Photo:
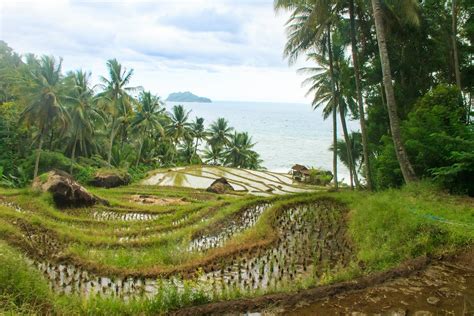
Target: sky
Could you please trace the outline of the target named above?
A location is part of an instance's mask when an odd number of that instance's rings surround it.
[[[91,71],[96,82],[100,75],[106,75],[106,61],[114,57],[127,68],[135,70],[131,86],[139,86],[163,97],[172,92],[187,91],[216,100],[287,102],[308,102],[301,83],[304,78],[296,73],[296,69],[304,65],[303,60],[290,67],[282,54],[286,39],[284,25],[289,14],[283,12],[276,14],[273,9],[273,0],[156,0],[152,1],[130,0],[103,1],[89,0],[0,0],[0,38],[20,54],[28,53],[53,55],[63,57],[63,71],[79,69]]]

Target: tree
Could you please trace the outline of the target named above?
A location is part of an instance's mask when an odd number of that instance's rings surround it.
[[[344,59],[342,46],[334,45],[335,53],[333,54],[336,59],[335,65],[336,69],[331,72],[328,60],[322,55],[315,53],[308,54],[308,59],[314,61],[319,67],[307,67],[299,69],[298,72],[312,75],[303,81],[303,85],[309,85],[310,87],[306,95],[314,95],[312,103],[313,108],[323,107],[323,118],[327,119],[331,113],[334,120],[334,111],[338,111],[343,131],[345,142],[351,144],[350,136],[348,131],[345,117],[349,110],[354,112],[355,108],[355,101],[353,95],[350,94],[348,85],[352,79],[348,77],[348,66]],[[357,174],[350,150],[346,154],[349,159],[348,167],[352,176],[354,176],[356,185],[359,185]],[[333,142],[333,149],[337,142],[337,138]],[[348,150],[353,146],[349,145]],[[335,85],[332,84],[334,79]]]
[[[164,114],[165,110],[164,107],[164,102],[157,96],[148,91],[149,92],[142,91],[139,96],[137,111],[131,125],[134,130],[139,134],[139,146],[137,155],[136,166],[138,165],[142,155],[143,145],[147,138],[152,137],[156,132],[163,136],[164,136],[164,131],[163,124],[165,120]]]
[[[255,161],[259,157],[255,157],[255,153],[252,149],[255,145],[252,141],[251,137],[246,132],[240,133],[235,132],[231,138],[230,137],[229,143],[226,147],[225,152],[225,164],[232,167],[243,168],[247,168],[254,167]]]
[[[61,72],[62,60],[56,61],[54,57],[44,56],[34,62],[37,65],[32,70],[27,72],[23,82],[23,86],[24,92],[23,97],[26,103],[26,109],[21,113],[20,120],[25,122],[29,125],[35,125],[38,129],[38,135],[37,139],[38,143],[34,171],[34,178],[38,175],[40,157],[45,136],[55,120],[58,120],[64,128],[68,120],[68,116],[63,106],[63,99],[65,91]]]
[[[345,140],[338,140],[336,147],[336,151],[338,156],[341,161],[350,171],[350,176],[351,188],[353,185],[353,169],[349,167],[352,165],[351,158],[355,166],[354,170],[357,171],[360,167],[363,149],[362,150],[361,133],[355,132],[350,133],[350,145],[349,147]],[[334,147],[332,145],[330,149],[334,151]],[[352,153],[349,157],[348,152]]]
[[[170,123],[166,127],[166,133],[168,137],[172,140],[175,146],[177,146],[181,140],[187,141],[192,139],[191,130],[191,123],[188,122],[190,111],[186,111],[182,105],[174,105],[172,110],[169,114],[170,119]]]
[[[402,141],[400,129],[400,120],[398,116],[396,103],[392,80],[390,62],[388,53],[386,36],[383,13],[380,0],[371,0],[373,11],[373,16],[375,23],[378,44],[383,77],[383,83],[385,88],[385,92],[391,132],[396,154],[404,179],[406,183],[412,182],[418,180],[408,157],[405,147]],[[403,1],[408,3],[405,6],[414,5],[413,1],[409,0]],[[407,7],[408,12],[411,12]]]
[[[207,136],[208,134],[205,129],[204,122],[204,118],[200,117],[196,117],[194,122],[192,123],[191,124],[191,133],[192,135],[196,141],[194,148],[194,155],[195,153],[196,155],[199,144],[200,141],[204,140]]]
[[[109,131],[109,140],[107,156],[107,160],[109,164],[111,163],[113,146],[116,135],[122,123],[127,121],[127,116],[131,115],[133,100],[129,93],[138,89],[136,87],[127,87],[133,75],[133,69],[127,71],[115,58],[107,61],[107,67],[109,74],[109,78],[101,77],[103,92],[99,94],[99,103],[103,106],[105,111],[108,115],[110,120]]]
[[[71,88],[66,98],[68,112],[71,120],[70,129],[72,137],[71,162],[70,172],[72,175],[75,160],[77,145],[79,144],[81,151],[84,155],[90,154],[90,150],[88,150],[88,144],[94,144],[95,128],[94,123],[102,119],[99,110],[93,105],[94,92],[89,83],[91,74],[78,69],[77,71],[69,73],[68,78],[71,82]]]
[[[215,146],[209,145],[204,150],[203,154],[204,162],[208,164],[217,165],[222,165],[225,159],[225,156],[223,147],[219,146]]]
[[[208,141],[210,145],[216,147],[220,147],[229,144],[230,139],[232,135],[233,128],[229,126],[228,121],[224,118],[219,118],[211,124],[208,133],[210,137]]]
[[[331,25],[333,21],[337,20],[337,9],[336,2],[332,1],[310,0],[312,1],[296,0],[275,0],[274,5],[276,11],[281,10],[286,10],[293,11],[287,23],[288,40],[285,46],[284,54],[289,60],[290,64],[294,62],[302,52],[306,52],[309,48],[314,48],[323,54],[327,53],[329,57],[329,65],[331,77],[331,92],[334,99],[337,99],[335,87],[331,38]],[[333,108],[333,146],[336,146],[337,138],[337,115],[336,108]],[[334,184],[336,189],[338,188],[337,169],[337,155],[334,151],[333,158],[333,162]]]

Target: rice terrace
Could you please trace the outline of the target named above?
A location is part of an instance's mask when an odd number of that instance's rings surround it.
[[[474,0],[219,0],[38,0],[0,1],[0,315],[108,316],[199,315],[260,316],[280,315],[419,316],[451,315],[474,316]]]
[[[232,168],[191,166],[151,172],[147,178],[136,184],[109,189],[90,188],[98,202],[88,207],[64,207],[54,194],[43,194],[31,189],[1,191],[0,212],[2,247],[12,247],[22,251],[26,269],[35,269],[34,275],[44,279],[55,294],[103,306],[105,314],[112,307],[130,309],[129,313],[168,312],[177,308],[211,302],[269,295],[276,293],[288,293],[345,280],[365,274],[364,269],[357,257],[357,251],[348,228],[349,204],[361,198],[349,192],[342,198],[330,193],[323,187],[294,183],[289,175]],[[241,190],[226,190],[222,195],[198,187],[211,183],[223,175],[230,179],[228,184]],[[241,312],[267,309],[269,304],[240,307]]]

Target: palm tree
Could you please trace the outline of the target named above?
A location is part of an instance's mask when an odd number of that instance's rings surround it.
[[[164,108],[164,102],[157,96],[148,91],[149,92],[142,91],[139,96],[138,101],[138,107],[133,120],[131,126],[139,135],[139,147],[137,155],[136,166],[138,165],[142,155],[143,145],[147,138],[151,136],[149,134],[151,132],[153,136],[155,131],[164,136],[164,130],[163,126],[165,109]]]
[[[243,168],[248,168],[251,164],[252,159],[255,159],[255,153],[252,149],[255,145],[250,137],[247,132],[239,133],[235,132],[231,138],[225,150],[225,164],[232,167]]]
[[[338,19],[337,13],[338,9],[337,5],[337,1],[327,0],[275,0],[274,7],[276,11],[283,10],[293,11],[287,23],[287,35],[288,39],[285,47],[284,54],[289,60],[290,64],[294,62],[300,54],[314,48],[323,54],[327,53],[329,57],[329,63],[331,78],[331,92],[335,101],[337,97],[335,89],[334,72],[331,39],[331,24]],[[333,145],[336,146],[337,138],[337,115],[335,106],[332,112],[333,118]],[[338,188],[337,171],[337,154],[333,153],[333,162],[334,184],[336,189]]]
[[[20,116],[20,120],[25,122],[29,125],[36,125],[39,131],[38,138],[38,146],[35,163],[34,172],[34,178],[38,175],[40,157],[45,135],[52,126],[53,122],[57,119],[64,128],[68,120],[68,116],[63,107],[64,86],[61,72],[62,62],[61,58],[58,63],[54,57],[47,56],[43,56],[39,61],[35,59],[29,61],[35,64],[31,71],[27,74],[24,85],[25,91],[23,95],[26,102],[26,107]]]
[[[203,154],[204,162],[207,164],[218,165],[222,165],[225,159],[225,157],[224,150],[222,146],[214,146],[210,145],[205,148]]]
[[[394,143],[396,155],[398,160],[403,177],[406,183],[412,182],[417,180],[417,178],[413,168],[409,160],[406,150],[401,138],[400,125],[400,120],[398,116],[396,103],[392,81],[392,77],[389,57],[388,53],[386,35],[384,21],[384,14],[382,9],[381,0],[371,0],[376,31],[383,77],[383,83],[385,88],[386,100],[392,138]],[[412,21],[416,21],[415,15],[416,17],[415,9],[417,5],[415,0],[403,0],[402,3],[403,12],[406,13],[408,18],[413,17]]]
[[[182,140],[186,140],[191,138],[191,125],[188,121],[191,111],[186,111],[182,105],[174,105],[170,114],[169,112],[170,122],[166,129],[167,135],[173,140],[176,145]]]
[[[198,117],[196,117],[194,122],[192,123],[191,124],[191,131],[192,135],[196,141],[194,148],[194,155],[195,153],[196,155],[199,144],[199,142],[203,140],[207,137],[207,133],[205,129],[204,122],[204,118]]]
[[[75,157],[78,143],[82,153],[88,155],[88,144],[93,144],[94,140],[94,123],[101,119],[102,119],[98,109],[94,107],[93,100],[94,92],[89,83],[91,74],[80,70],[68,74],[68,78],[71,82],[72,88],[67,97],[68,110],[71,121],[72,144],[70,173],[72,174]]]
[[[308,73],[312,75],[303,81],[303,85],[309,85],[310,87],[306,95],[314,95],[312,105],[314,109],[323,107],[323,118],[326,119],[332,114],[333,120],[335,119],[334,111],[338,111],[343,129],[344,138],[346,143],[351,144],[345,118],[348,111],[354,112],[355,104],[354,98],[348,91],[348,67],[347,63],[344,59],[342,46],[334,46],[335,50],[334,56],[337,58],[336,65],[336,71],[331,72],[328,60],[322,55],[315,53],[308,54],[308,59],[314,61],[320,67],[307,67],[299,69],[298,72],[303,73]],[[351,156],[351,152],[348,151],[347,155],[350,162],[348,165],[350,171],[354,176],[357,187],[359,184],[357,173],[355,170],[355,165]],[[332,142],[333,149],[337,143],[337,139]],[[332,85],[333,79],[336,83],[335,87]],[[333,121],[333,125],[338,123]]]
[[[115,137],[122,123],[127,121],[132,111],[132,98],[129,93],[138,89],[135,87],[127,87],[133,75],[133,69],[128,71],[115,59],[107,60],[107,66],[109,74],[109,78],[101,77],[103,92],[99,94],[99,102],[104,106],[105,112],[110,116],[110,131],[107,158],[109,164],[111,163],[112,155],[112,149]]]
[[[355,15],[355,11],[354,0],[349,0],[348,7],[349,5],[350,30],[351,52],[354,71],[354,77],[356,88],[357,102],[358,106],[359,118],[361,129],[362,144],[364,157],[365,172],[365,176],[367,183],[367,187],[370,191],[373,189],[371,171],[370,166],[367,129],[365,119],[365,113],[364,106],[362,98],[362,86],[360,77],[360,65],[358,53],[358,48],[356,36]]]
[[[350,179],[351,189],[353,186],[353,180],[354,170],[356,173],[360,166],[360,162],[362,155],[363,150],[361,140],[361,133],[355,132],[350,133],[350,147],[344,140],[340,140],[337,142],[336,149],[337,154],[342,163],[350,170]],[[352,159],[356,167],[353,171],[350,167],[352,163]],[[334,152],[334,145],[329,148]],[[348,155],[349,151],[351,154],[351,156]]]
[[[211,124],[208,132],[210,136],[208,141],[211,146],[218,147],[223,146],[229,144],[229,141],[232,135],[233,128],[229,126],[228,121],[224,118],[219,118]]]

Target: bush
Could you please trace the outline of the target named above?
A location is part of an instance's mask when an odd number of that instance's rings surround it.
[[[407,119],[402,125],[402,134],[408,155],[417,175],[422,178],[429,178],[434,179],[453,192],[474,194],[473,183],[468,180],[474,178],[474,133],[465,122],[465,109],[460,101],[459,91],[456,87],[447,85],[439,85],[420,99],[409,114]],[[375,182],[378,189],[399,186],[403,183],[402,177],[394,149],[393,143],[389,137],[384,137],[383,142],[384,146],[382,151],[375,161]]]
[[[311,168],[309,171],[309,177],[307,180],[308,183],[315,185],[320,185],[325,186],[329,184],[332,180],[333,178],[333,174],[329,171],[327,171],[315,168]]]

